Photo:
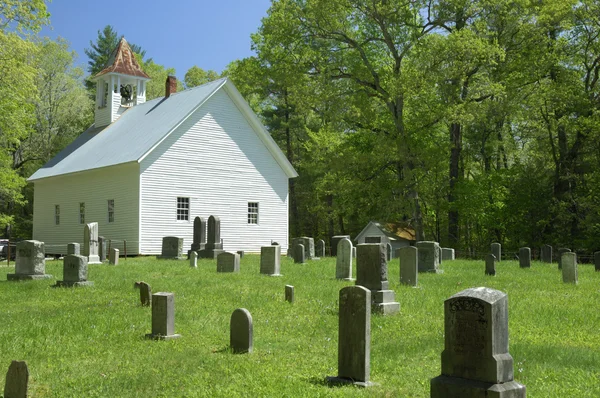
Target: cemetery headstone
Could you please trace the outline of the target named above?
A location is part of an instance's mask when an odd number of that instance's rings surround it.
[[[531,249],[528,247],[523,247],[519,249],[519,264],[521,268],[530,268],[531,264]]]
[[[311,237],[300,237],[298,243],[302,244],[304,246],[305,254],[305,260],[311,260],[315,258],[315,248],[314,239]]]
[[[294,248],[294,262],[298,264],[303,264],[306,262],[305,257],[306,252],[303,244],[296,244]]]
[[[33,240],[27,240],[16,243],[16,247],[15,270],[15,274],[7,274],[7,280],[30,280],[47,279],[52,278],[52,275],[45,274],[45,247],[44,242]]]
[[[320,258],[325,257],[325,241],[321,239],[317,241],[315,248],[315,253],[316,257]]]
[[[6,398],[27,398],[28,388],[29,373],[27,365],[25,361],[17,361],[13,360],[10,365],[5,379],[4,396]]]
[[[526,394],[526,387],[514,381],[513,359],[508,350],[508,299],[506,294],[500,291],[483,287],[464,290],[447,299],[444,304],[445,324],[445,348],[441,355],[442,369],[441,375],[431,380],[431,398],[471,397],[525,398]]]
[[[486,256],[485,265],[485,274],[488,275],[495,276],[496,274],[496,264],[497,260],[495,255],[493,254],[489,254]]]
[[[207,240],[204,250],[198,251],[199,258],[205,258],[216,259],[218,255],[223,252],[223,246],[221,242],[220,231],[220,218],[216,216],[211,215],[208,220],[208,229]]]
[[[434,242],[436,243],[436,248],[438,252],[439,265],[441,265],[443,261],[442,250],[442,249],[438,242]]]
[[[217,273],[227,273],[240,272],[240,259],[239,254],[235,253],[225,252],[221,252],[217,257]]]
[[[238,308],[232,313],[230,321],[230,346],[234,353],[251,353],[253,350],[253,321],[250,312],[244,308]]]
[[[395,292],[388,289],[389,285],[387,274],[387,270],[386,251],[385,244],[359,244],[357,247],[357,278],[355,284],[365,287],[371,291],[372,301],[372,311],[386,315],[397,313],[400,308],[400,304],[395,301]]]
[[[562,278],[564,283],[569,283],[578,284],[578,269],[576,253],[568,252],[563,253],[561,258],[562,266]]]
[[[201,217],[198,216],[194,218],[193,227],[193,242],[190,251],[195,251],[197,252],[205,249],[206,239],[206,221]]]
[[[161,255],[157,258],[161,259],[178,260],[182,260],[183,248],[183,238],[176,237],[172,236],[162,237],[162,242]]]
[[[288,302],[293,303],[294,301],[294,286],[290,285],[285,285],[285,300]]]
[[[418,280],[418,248],[410,246],[406,246],[399,249],[398,251],[399,255],[400,269],[400,283],[406,285],[413,286],[417,286]]]
[[[364,241],[366,242],[364,243],[381,243],[381,237],[379,236],[366,236]]]
[[[100,262],[103,262],[107,260],[107,241],[105,237],[99,235],[98,240],[98,253]]]
[[[84,256],[88,257],[88,264],[101,264],[100,258],[98,252],[98,223],[96,222],[85,224],[84,231],[84,242],[82,251]]]
[[[352,241],[348,238],[344,238],[339,240],[337,245],[336,252],[336,278],[350,281],[354,280],[352,277],[353,255],[352,257],[353,248]]]
[[[558,248],[557,253],[558,251],[558,268],[559,270],[562,269],[562,254],[566,252],[571,252],[571,250],[567,248]]]
[[[119,261],[119,253],[120,253],[119,249],[115,248],[111,248],[109,256],[109,264],[112,265],[118,265]]]
[[[392,246],[390,243],[386,243],[386,258],[389,263],[393,257]]]
[[[442,260],[445,261],[455,260],[455,250],[452,248],[442,248]]]
[[[198,253],[196,252],[197,251],[191,250],[189,254],[190,267],[197,268]]]
[[[600,251],[598,251],[594,253],[594,257],[595,271],[600,271]]]
[[[261,247],[260,269],[260,273],[272,276],[280,276],[280,266],[281,246],[277,245],[278,246],[265,246]]]
[[[87,257],[79,255],[66,255],[63,259],[63,281],[57,281],[56,286],[61,287],[67,287],[90,286],[94,284],[92,281],[88,281],[88,264]]]
[[[240,259],[244,257],[244,252],[243,250],[239,250],[238,252],[237,250],[237,254],[239,254],[240,258]]]
[[[552,263],[552,246],[550,245],[543,245],[541,249],[541,261],[545,263]]]
[[[337,255],[337,250],[339,241],[345,238],[349,239],[350,241],[350,235],[334,235],[336,236],[332,236],[330,242],[331,246],[331,256],[336,257]]]
[[[80,247],[79,243],[75,243],[75,242],[73,243],[68,243],[67,246],[67,254],[71,254],[80,255]]]
[[[439,251],[438,249],[439,245],[437,242],[429,241],[422,241],[415,243],[418,250],[418,272],[427,272],[438,273],[440,272],[439,265]]]
[[[371,323],[371,291],[363,286],[348,286],[340,290],[339,295],[338,340],[338,375],[325,379],[332,384],[352,384],[363,387],[374,385],[370,380],[370,357]]]
[[[179,338],[182,335],[175,334],[174,321],[175,310],[174,303],[174,294],[166,292],[159,292],[152,295],[152,333],[146,335],[146,338],[158,340],[167,340]]]
[[[139,282],[140,296],[140,301],[142,306],[150,306],[151,304],[152,290],[150,285],[145,282]]]
[[[500,262],[501,260],[501,244],[499,243],[492,243],[491,246],[491,254],[493,254],[494,255],[497,262]]]

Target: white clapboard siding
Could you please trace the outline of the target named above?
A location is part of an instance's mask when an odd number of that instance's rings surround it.
[[[99,107],[96,109],[95,116],[95,120],[94,124],[96,127],[105,126],[111,123],[111,108],[107,106],[103,106],[105,107]]]
[[[139,164],[135,162],[78,173],[34,181],[34,198],[33,239],[45,242],[47,253],[62,254],[66,253],[66,244],[72,242],[83,244],[84,225],[79,223],[79,202],[85,202],[85,223],[98,222],[100,236],[113,240],[113,245],[123,253],[123,240],[127,240],[127,254],[139,254]],[[108,199],[115,199],[115,218],[113,223],[108,222]],[[60,225],[55,225],[55,205],[60,205]]]
[[[365,243],[365,238],[368,237],[377,236],[382,238],[382,242],[386,242],[386,236],[381,229],[374,224],[370,223],[365,230],[361,232],[361,234],[358,238],[358,244],[362,244]]]
[[[142,254],[160,254],[163,236],[176,236],[184,238],[184,253],[191,247],[193,233],[193,218],[198,215],[207,219],[211,215],[219,216],[221,221],[221,237],[224,241],[224,249],[228,251],[244,250],[251,252],[260,252],[260,247],[270,244],[273,239],[282,245],[283,253],[287,249],[288,233],[288,178],[224,89],[219,90],[209,100],[141,161],[141,226]],[[176,221],[177,197],[190,197],[190,220],[186,222]],[[259,225],[254,225],[247,223],[248,202],[259,202]]]

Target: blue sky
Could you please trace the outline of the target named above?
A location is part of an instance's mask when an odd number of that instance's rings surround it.
[[[111,25],[120,35],[124,35],[128,42],[140,45],[156,63],[175,68],[177,78],[183,80],[186,70],[195,65],[220,72],[233,60],[252,56],[250,34],[257,31],[271,4],[271,0],[174,0],[169,2],[141,0],[108,0],[100,1],[78,0],[54,0],[47,5],[51,16],[51,27],[44,27],[40,34],[54,39],[59,36],[65,38],[78,55],[77,64],[87,69],[88,59],[82,50],[90,47],[90,40],[95,41],[97,37],[97,31],[102,29],[107,25]]]

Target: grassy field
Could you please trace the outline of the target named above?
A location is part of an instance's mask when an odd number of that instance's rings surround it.
[[[557,266],[534,262],[531,269],[519,269],[517,262],[506,261],[498,264],[496,277],[484,276],[484,261],[455,261],[442,263],[443,275],[419,274],[419,288],[400,286],[398,259],[389,264],[390,289],[394,289],[402,310],[396,316],[372,316],[371,380],[381,385],[373,388],[329,387],[324,382],[325,376],[337,375],[337,310],[339,289],[352,283],[335,280],[335,259],[328,258],[298,266],[286,257],[282,259],[282,278],[259,275],[259,256],[247,255],[242,260],[240,274],[217,274],[215,261],[201,260],[197,269],[190,268],[187,261],[169,261],[152,258],[130,258],[116,266],[90,265],[89,276],[96,286],[84,288],[51,288],[55,281],[62,279],[62,261],[48,261],[46,271],[54,276],[54,280],[7,282],[5,274],[15,272],[13,267],[0,267],[0,389],[11,359],[26,360],[30,370],[30,397],[190,397],[223,396],[290,397],[349,396],[429,397],[429,379],[440,374],[440,355],[443,349],[443,300],[468,287],[486,286],[506,292],[509,297],[510,352],[514,358],[515,380],[527,386],[528,397],[600,397],[600,273],[594,273],[593,266],[579,265],[579,286],[563,284]],[[183,337],[173,341],[148,341],[143,336],[150,332],[151,309],[139,305],[139,293],[132,284],[140,279],[149,283],[154,291],[175,292],[175,330]],[[230,314],[238,307],[248,308],[254,319],[254,353],[247,355],[233,355],[228,351]],[[296,302],[292,305],[284,301],[285,284],[294,285]]]

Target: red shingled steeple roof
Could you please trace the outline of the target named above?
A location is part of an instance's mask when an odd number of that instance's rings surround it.
[[[98,77],[111,72],[151,79],[141,68],[137,62],[131,49],[124,37],[120,41],[118,45],[112,53],[105,68],[93,77]]]

